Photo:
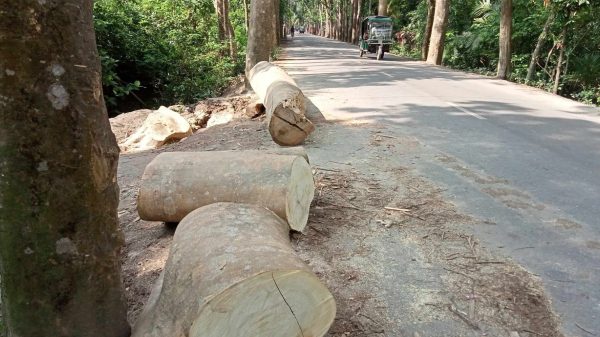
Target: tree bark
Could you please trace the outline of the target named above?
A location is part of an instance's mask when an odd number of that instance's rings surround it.
[[[432,31],[434,19],[436,0],[428,0],[428,4],[427,21],[423,39],[421,55],[422,59],[427,60],[429,47]]]
[[[352,7],[351,28],[351,43],[356,43],[357,39],[358,31],[357,21],[358,5],[358,0],[352,0]]]
[[[246,32],[248,32],[249,26],[249,16],[248,1],[250,0],[243,0],[244,12],[244,16],[245,22]]]
[[[294,146],[302,143],[314,129],[314,125],[305,116],[306,109],[305,104],[305,97],[294,81],[285,71],[278,67],[267,62],[261,62],[254,67],[249,73],[248,78],[256,94],[262,99],[266,109],[267,120],[269,131],[273,140],[278,144],[284,146]]]
[[[162,337],[169,336],[214,337],[263,336],[275,337],[308,336],[320,337],[326,334],[335,317],[336,307],[334,298],[306,264],[295,253],[290,243],[288,226],[274,214],[263,207],[245,204],[215,203],[192,211],[178,226],[164,271],[154,288],[149,300],[134,329],[133,337]]]
[[[325,36],[326,24],[326,22],[324,12],[324,5],[321,3],[319,3],[319,21],[320,19],[319,28],[319,35],[321,36]]]
[[[351,42],[352,40],[351,31],[352,33],[352,26],[353,10],[352,6],[353,4],[353,0],[346,0],[345,5],[345,11],[343,16],[344,18],[345,36],[344,41],[347,42]]]
[[[339,3],[337,7],[337,12],[336,35],[336,39],[342,41],[343,41],[344,37],[343,36],[343,20],[342,16],[343,10],[342,3]]]
[[[274,0],[273,7],[274,5],[274,13],[273,20],[272,25],[273,23],[274,41],[274,46],[279,46],[281,43],[280,22],[281,13],[279,12],[281,11],[280,6],[280,0]]]
[[[268,61],[271,53],[274,47],[273,42],[273,34],[275,34],[272,23],[274,14],[274,6],[272,0],[251,0],[250,18],[246,56],[246,65],[245,67],[246,81],[248,81],[248,73],[256,64],[262,61]]]
[[[499,57],[497,71],[497,78],[502,79],[506,79],[509,77],[511,70],[511,56],[512,34],[512,0],[501,0],[501,12],[499,38]]]
[[[120,250],[124,239],[118,228],[117,211],[119,193],[116,178],[119,151],[115,137],[111,132],[102,92],[101,71],[93,25],[92,0],[39,1],[35,0],[5,0],[0,3],[0,105],[0,264],[3,319],[8,336],[35,337],[44,336],[127,337],[130,330],[126,318],[126,305],[120,272]]]
[[[355,38],[354,43],[358,43],[359,38],[360,38],[359,34],[362,16],[362,0],[358,0],[358,7],[356,15],[356,24],[355,22],[356,28],[356,34]]]
[[[553,93],[558,95],[560,81],[562,70],[562,66],[564,58],[566,47],[567,39],[566,34],[567,36],[567,27],[565,24],[562,31],[562,35],[560,44],[560,48],[559,57],[557,63],[554,82],[553,89]]]
[[[333,26],[331,15],[332,7],[331,9],[332,4],[332,0],[325,0],[325,4],[324,8],[326,24],[326,30],[325,37],[329,38],[333,38],[334,37]]]
[[[221,151],[199,152],[167,152],[159,155],[145,168],[138,197],[138,213],[142,219],[153,221],[178,222],[195,209],[216,202],[232,202],[253,204],[268,208],[290,224],[291,229],[301,232],[306,225],[309,209],[314,193],[314,185],[311,169],[303,155],[307,154],[302,150],[284,148],[280,151]]]
[[[549,29],[551,25],[554,20],[554,13],[550,12],[542,31],[539,36],[529,64],[526,79],[526,83],[530,83],[532,81],[535,74],[536,64],[541,52],[541,48],[547,36]]]
[[[388,0],[379,0],[378,9],[378,15],[381,16],[387,16],[388,2]]]
[[[435,9],[435,13],[427,59],[427,63],[437,65],[441,65],[443,56],[446,28],[448,19],[450,0],[436,0]]]
[[[225,30],[225,34],[228,42],[229,52],[230,57],[234,60],[237,56],[237,48],[235,38],[235,32],[231,23],[229,12],[229,0],[217,0],[221,1],[223,17],[223,22]]]
[[[223,1],[225,0],[213,0],[213,3],[217,17],[218,31],[218,35],[219,41],[223,42],[225,40],[226,36],[226,28],[224,20],[223,5]]]

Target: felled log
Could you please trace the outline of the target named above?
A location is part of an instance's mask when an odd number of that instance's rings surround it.
[[[251,336],[287,337],[304,336],[319,337],[325,334],[334,320],[336,309],[335,301],[328,290],[294,252],[290,244],[287,225],[273,213],[262,207],[254,205],[227,203],[216,203],[195,210],[182,220],[175,233],[170,253],[163,273],[153,291],[149,301],[134,328],[132,337],[228,337]]]
[[[301,144],[314,129],[312,122],[305,117],[306,108],[305,105],[305,97],[294,81],[284,70],[266,61],[262,61],[255,65],[249,73],[249,81],[253,89],[262,100],[266,109],[266,113],[268,128],[272,138],[277,144],[287,146],[292,146]]]
[[[167,143],[180,140],[189,136],[193,133],[192,128],[188,122],[179,114],[161,105],[158,111],[150,113],[140,128],[139,128],[121,144],[119,144],[120,148],[125,152],[132,152],[153,149],[160,147]]]
[[[160,154],[147,166],[143,175],[137,203],[138,213],[142,219],[152,221],[178,222],[195,209],[205,205],[217,202],[234,202],[255,204],[269,209],[286,221],[293,230],[302,231],[306,225],[308,217],[310,204],[314,196],[314,183],[311,169],[306,159],[304,149],[281,149],[280,152],[286,152],[293,155],[283,155],[253,151],[171,152]]]

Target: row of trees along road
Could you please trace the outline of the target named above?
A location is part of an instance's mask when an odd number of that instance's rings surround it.
[[[71,0],[53,1],[31,0],[3,0],[0,5],[0,263],[2,312],[0,330],[9,336],[128,336],[130,330],[126,318],[126,307],[120,273],[119,252],[123,242],[117,223],[118,187],[115,181],[119,150],[109,126],[102,88],[110,94],[121,91],[127,96],[143,86],[150,86],[154,93],[177,95],[215,84],[272,56],[290,25],[304,25],[310,33],[357,43],[359,19],[370,14],[391,15],[404,36],[400,51],[421,56],[434,65],[444,61],[453,66],[495,68],[498,76],[551,85],[555,91],[576,93],[580,99],[591,97],[597,103],[600,68],[599,4],[590,0],[555,0],[545,3],[534,1],[512,0],[413,0],[409,1],[325,0],[250,0],[180,1],[142,0],[127,2],[112,0]],[[181,95],[182,101],[198,98]]]
[[[293,20],[306,25],[311,33],[348,42],[357,43],[357,21],[368,15],[390,15],[394,20],[394,26],[399,42],[395,48],[397,53],[425,60],[431,64],[443,64],[455,68],[478,72],[538,87],[588,103],[600,104],[600,1],[596,0],[365,0],[296,0],[293,7]]]

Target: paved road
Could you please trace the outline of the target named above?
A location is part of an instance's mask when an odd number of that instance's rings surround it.
[[[304,35],[296,38],[286,48],[286,53],[282,63],[328,120],[387,124],[389,130],[416,137],[427,149],[415,162],[418,172],[447,189],[446,196],[464,212],[489,222],[490,226],[473,228],[476,236],[494,252],[510,257],[541,278],[557,312],[561,316],[565,333],[575,336],[591,336],[576,326],[584,327],[600,337],[600,110],[534,89],[502,81],[431,66],[418,62],[388,56],[382,61],[376,61],[373,55],[360,59],[356,47],[322,38]]]

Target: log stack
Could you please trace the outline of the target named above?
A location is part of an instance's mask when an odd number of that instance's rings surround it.
[[[303,148],[281,148],[274,150],[250,151],[169,152],[157,155],[144,171],[137,202],[139,218],[152,221],[179,222],[165,267],[143,311],[133,329],[132,337],[238,337],[242,336],[305,337],[320,337],[325,335],[335,318],[336,304],[331,294],[306,264],[295,254],[289,239],[289,230],[302,231],[307,223],[315,187],[308,157]],[[292,79],[281,68],[262,61],[249,72],[249,81],[263,103],[255,102],[246,111],[255,118],[265,109],[271,137],[279,145],[288,146],[299,145],[314,130],[314,126],[305,116],[305,97]]]
[[[266,208],[254,205],[229,203],[215,203],[198,209],[186,216],[178,226],[164,271],[134,329],[131,337],[228,337],[251,336],[287,337],[300,336],[324,336],[335,318],[336,305],[332,295],[300,258],[296,256],[290,244],[287,224]]]
[[[305,116],[306,112],[305,97],[293,79],[281,68],[266,61],[262,61],[255,65],[248,74],[248,79],[253,89],[262,101],[266,110],[266,114],[269,131],[273,140],[278,144],[284,146],[295,146],[302,143],[314,129],[313,123]]]

